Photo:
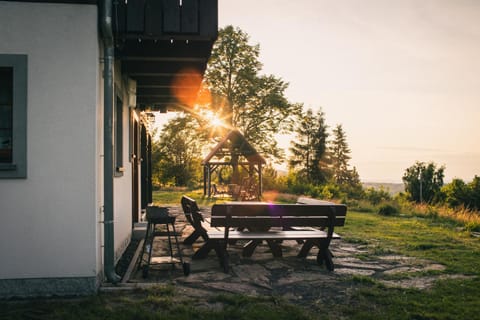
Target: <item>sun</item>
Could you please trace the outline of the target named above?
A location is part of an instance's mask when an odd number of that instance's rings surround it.
[[[202,112],[202,116],[204,120],[208,121],[209,124],[213,127],[221,127],[225,126],[225,124],[223,120],[216,114],[213,112],[209,110],[207,110]]]
[[[211,118],[210,123],[213,125],[211,126],[217,127],[224,126],[224,123],[220,118],[216,117],[212,119]]]

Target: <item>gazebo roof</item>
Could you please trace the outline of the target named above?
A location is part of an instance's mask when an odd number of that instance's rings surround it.
[[[212,163],[212,159],[216,156],[221,158],[225,156],[230,156],[234,154],[240,155],[245,157],[249,163],[258,164],[264,164],[267,162],[265,160],[246,139],[242,133],[235,129],[229,132],[211,151],[202,162],[203,165],[207,164]]]

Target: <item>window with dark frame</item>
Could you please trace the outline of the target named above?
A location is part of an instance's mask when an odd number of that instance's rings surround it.
[[[11,164],[13,160],[12,144],[13,142],[13,67],[0,67],[0,163],[4,163]]]
[[[28,72],[27,67],[27,55],[21,54],[0,54],[0,179],[27,178],[27,82],[27,76]]]
[[[121,99],[117,97],[115,102],[115,142],[114,140],[115,148],[115,176],[123,176],[124,169],[123,164],[123,103]]]

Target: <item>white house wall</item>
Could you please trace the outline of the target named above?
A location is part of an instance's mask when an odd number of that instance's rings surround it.
[[[114,70],[115,95],[121,98],[123,105],[123,166],[124,170],[123,175],[114,178],[114,237],[115,259],[118,260],[131,239],[132,226],[132,164],[129,160],[129,141],[130,137],[129,130],[129,114],[127,89],[125,83],[125,79],[121,74],[120,64],[116,62]]]
[[[96,5],[54,4],[0,1],[0,54],[28,54],[27,147],[27,179],[0,179],[0,293],[15,295],[16,290],[30,290],[33,295],[48,292],[70,294],[95,288],[99,265],[98,260],[99,183],[96,176],[98,172],[98,143],[97,112],[99,75],[98,22]],[[122,226],[127,223],[118,218]]]

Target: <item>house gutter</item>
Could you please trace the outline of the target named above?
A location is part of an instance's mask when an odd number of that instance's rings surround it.
[[[114,88],[113,84],[114,42],[112,23],[112,0],[101,0],[99,10],[99,23],[104,46],[104,71],[103,75],[104,79],[104,271],[107,281],[116,284],[122,279],[115,271],[114,250],[114,216],[113,212],[114,196],[113,190],[114,174],[113,151],[113,104]]]

